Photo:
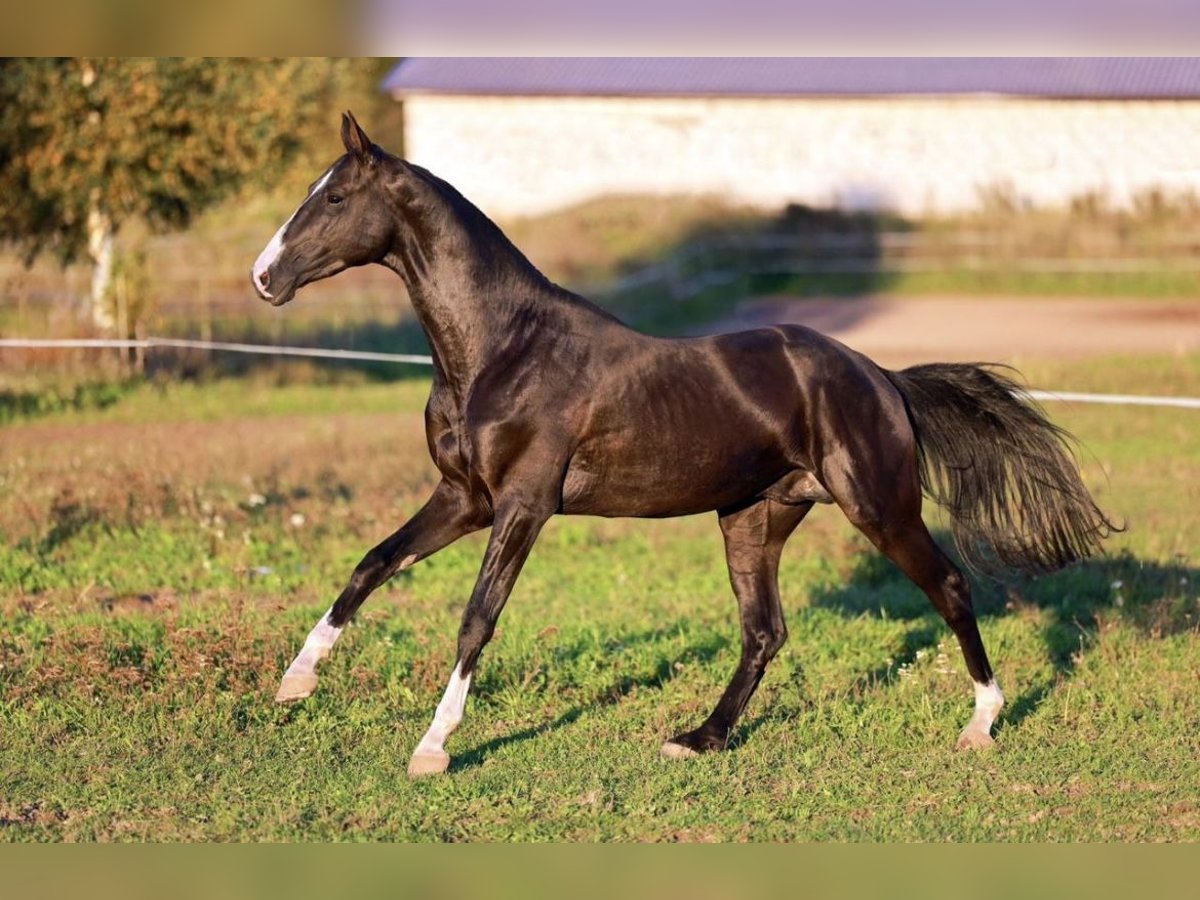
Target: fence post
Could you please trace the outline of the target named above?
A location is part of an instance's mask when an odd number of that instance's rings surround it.
[[[115,291],[118,335],[120,339],[127,339],[130,335],[127,298],[127,274],[123,263],[119,277],[115,279],[113,286]],[[122,377],[127,376],[129,367],[129,352],[124,348],[118,348],[119,372]]]
[[[210,284],[208,277],[202,276],[198,282],[200,298],[200,305],[203,311],[201,326],[201,337],[203,341],[210,343],[213,339],[213,314]],[[212,358],[212,349],[207,347],[204,351],[204,367],[206,371],[211,368]]]

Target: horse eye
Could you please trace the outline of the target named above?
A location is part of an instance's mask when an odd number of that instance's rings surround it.
[[[337,205],[343,202],[343,197],[339,195],[335,194],[330,194],[328,197],[329,204],[333,205]]]

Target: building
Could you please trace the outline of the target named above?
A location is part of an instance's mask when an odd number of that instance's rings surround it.
[[[493,216],[540,213],[608,193],[708,193],[769,209],[791,202],[917,214],[961,210],[978,204],[983,193],[998,189],[1035,204],[1056,204],[1095,191],[1122,205],[1148,189],[1200,192],[1200,58],[429,58],[411,57],[397,64],[383,88],[404,105],[404,155],[443,176]]]

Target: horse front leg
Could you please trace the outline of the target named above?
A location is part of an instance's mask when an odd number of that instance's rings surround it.
[[[445,742],[461,722],[470,686],[480,654],[492,636],[504,605],[543,525],[554,512],[555,505],[512,502],[499,505],[479,577],[463,615],[457,643],[457,661],[445,692],[436,709],[432,723],[414,751],[408,769],[410,778],[443,773],[449,768],[450,757],[445,749]]]
[[[347,585],[333,605],[310,632],[300,652],[285,672],[275,699],[278,704],[303,699],[312,694],[317,684],[316,666],[328,655],[344,627],[371,593],[395,574],[438,551],[459,538],[488,525],[488,518],[465,493],[443,480],[424,506],[402,527],[367,553],[355,569]]]

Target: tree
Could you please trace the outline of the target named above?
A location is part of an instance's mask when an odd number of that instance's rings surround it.
[[[114,324],[109,298],[115,238],[123,223],[137,218],[156,231],[185,227],[201,210],[223,199],[251,180],[267,186],[285,172],[287,162],[299,151],[317,111],[335,88],[337,64],[328,60],[21,58],[0,61],[0,240],[20,246],[28,262],[48,252],[65,264],[86,253],[93,263],[91,302],[94,323],[107,330]]]

